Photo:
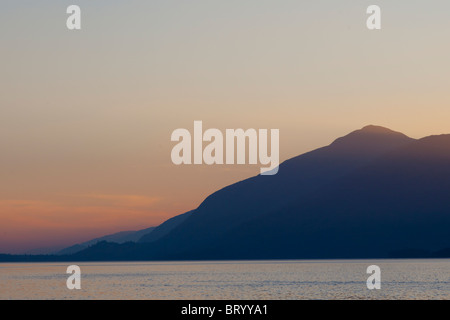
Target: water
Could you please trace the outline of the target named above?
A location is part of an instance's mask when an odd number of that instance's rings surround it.
[[[450,299],[450,259],[442,260],[391,260],[265,261],[180,262],[142,262],[78,263],[81,269],[81,290],[69,290],[66,286],[68,264],[60,263],[28,263],[0,264],[0,299],[209,299],[274,299],[278,300],[295,299]],[[366,284],[368,276],[366,272],[367,267],[374,264],[381,268],[381,290],[368,290]]]

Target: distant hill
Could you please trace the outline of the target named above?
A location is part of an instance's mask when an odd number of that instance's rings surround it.
[[[76,253],[85,249],[100,242],[104,241],[121,244],[127,242],[137,242],[141,238],[146,235],[152,232],[156,227],[151,227],[142,230],[136,231],[124,231],[112,234],[97,238],[78,244],[73,245],[71,246],[55,252],[56,255],[68,255]]]
[[[152,227],[137,231],[124,231],[101,237],[78,244],[76,244],[53,253],[57,255],[71,255],[86,249],[100,242],[106,242],[118,244],[122,244],[128,242],[135,242],[150,243],[158,240],[168,234],[176,227],[187,219],[191,215],[193,210],[169,219],[160,225],[155,227]]]
[[[58,259],[85,260],[178,260],[241,259],[322,259],[345,258],[415,258],[450,257],[450,135],[432,136],[417,140],[408,137],[401,133],[377,126],[368,126],[337,139],[328,146],[301,155],[281,163],[278,174],[273,176],[257,176],[232,184],[208,196],[197,209],[168,220],[150,233],[141,237],[137,243],[128,242],[121,244],[102,241],[70,256],[62,256]]]

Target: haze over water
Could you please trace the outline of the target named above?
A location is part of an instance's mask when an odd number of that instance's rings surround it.
[[[81,290],[69,290],[66,286],[68,264],[60,263],[32,263],[0,264],[0,299],[174,299],[273,299],[277,300],[294,299],[450,299],[450,259],[440,260],[380,260],[262,261],[136,262],[86,263],[79,263],[82,272],[81,279]],[[366,268],[374,263],[381,268],[381,290],[368,290],[366,284],[367,279]]]

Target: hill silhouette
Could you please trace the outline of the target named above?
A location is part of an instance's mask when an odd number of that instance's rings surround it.
[[[97,238],[81,243],[70,246],[55,252],[56,255],[68,255],[76,253],[96,244],[100,242],[105,241],[115,243],[136,242],[140,240],[144,236],[151,233],[156,227],[151,227],[136,231],[123,231],[101,237]]]
[[[171,219],[140,239],[138,243],[117,244],[101,242],[70,256],[63,256],[58,259],[87,260],[149,260],[232,259],[321,259],[344,258],[433,257],[445,257],[450,251],[450,135],[432,136],[417,140],[408,137],[401,133],[377,126],[366,126],[334,141],[331,145],[301,155],[283,162],[276,176],[256,176],[225,187],[206,198],[197,209]]]

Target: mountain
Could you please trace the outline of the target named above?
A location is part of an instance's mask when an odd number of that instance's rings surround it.
[[[136,231],[124,231],[112,234],[97,238],[78,244],[73,245],[71,246],[55,252],[56,255],[68,255],[76,253],[96,244],[100,242],[104,241],[121,244],[127,242],[137,242],[141,238],[146,235],[151,233],[156,227],[151,227],[142,230]]]
[[[424,138],[391,151],[369,164],[344,175],[333,181],[320,187],[306,199],[300,199],[259,219],[253,219],[237,228],[212,244],[215,248],[214,253],[223,256],[262,258],[292,258],[296,257],[309,258],[366,258],[394,256],[393,252],[410,248],[425,251],[437,250],[450,247],[450,135],[443,135]],[[202,253],[213,254],[211,250]]]
[[[233,233],[243,225],[252,221],[257,221],[272,212],[277,211],[293,203],[309,199],[317,189],[353,171],[366,165],[390,151],[412,143],[414,140],[400,133],[376,126],[367,126],[333,142],[330,146],[318,149],[291,159],[280,165],[279,174],[272,176],[257,176],[237,183],[220,190],[209,196],[194,212],[191,217],[173,231],[166,237],[162,239],[161,246],[165,248],[165,253],[159,253],[169,257],[176,257],[181,256],[188,258],[195,252],[208,255],[220,254],[217,250],[218,242],[228,243],[225,239],[234,239]],[[262,237],[266,233],[270,234],[271,229],[262,231]],[[289,219],[283,222],[289,224]]]
[[[106,250],[117,258],[164,259],[258,259],[291,258],[355,258],[388,257],[412,247],[417,252],[428,252],[450,247],[450,202],[447,195],[450,188],[450,135],[434,136],[416,140],[394,131],[378,126],[367,126],[336,140],[330,145],[299,156],[284,162],[276,176],[257,176],[231,185],[212,194],[186,219],[162,237],[151,243],[144,243],[152,236],[143,237],[138,245],[131,248],[104,244],[102,250],[95,248],[80,254],[79,258],[99,256]]]
[[[298,156],[281,163],[278,174],[271,176],[256,176],[228,186],[210,195],[194,210],[168,220],[148,234],[141,237],[137,243],[128,242],[121,244],[102,241],[72,255],[58,257],[67,260],[158,260],[239,259],[303,259],[425,257],[449,257],[450,237],[450,135],[432,136],[417,140],[380,126],[366,126],[334,141],[328,146]],[[46,256],[40,259],[51,259]]]

